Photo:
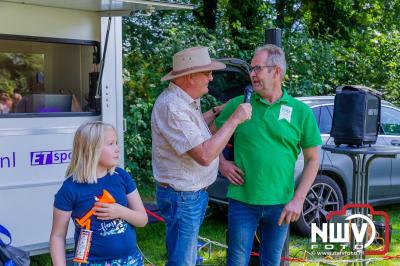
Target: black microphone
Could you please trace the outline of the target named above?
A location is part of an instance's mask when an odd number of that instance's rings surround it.
[[[243,103],[250,103],[250,100],[253,93],[253,89],[251,85],[247,85],[249,86],[246,86],[244,94],[244,99]]]

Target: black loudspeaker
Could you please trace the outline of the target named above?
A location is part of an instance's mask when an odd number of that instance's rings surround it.
[[[270,28],[265,30],[265,44],[272,44],[282,48],[282,32],[280,28]]]
[[[334,104],[334,110],[332,127],[331,131],[331,135],[334,139],[336,145],[346,144],[360,146],[367,144],[372,144],[376,143],[380,123],[381,103],[381,93],[375,90],[363,86],[353,85],[345,85],[337,88]]]

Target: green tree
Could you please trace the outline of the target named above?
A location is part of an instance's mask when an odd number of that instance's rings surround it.
[[[217,10],[218,1],[216,0],[203,0],[198,8],[196,8],[193,12],[193,13],[199,21],[200,22],[202,26],[211,31],[215,31],[217,26],[217,14],[218,8]],[[195,0],[191,3],[199,4],[197,0]]]

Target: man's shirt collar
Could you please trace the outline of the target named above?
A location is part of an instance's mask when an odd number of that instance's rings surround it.
[[[200,107],[200,99],[197,99],[195,100],[181,88],[172,82],[170,82],[169,85],[168,89],[178,97],[183,100],[183,101],[189,105],[193,106],[197,109],[201,108]]]
[[[255,99],[265,104],[270,105],[277,104],[282,102],[283,103],[287,103],[289,100],[290,96],[288,95],[286,90],[282,88],[282,96],[277,100],[273,103],[272,104],[270,103],[259,95],[258,93],[254,93],[254,95]]]

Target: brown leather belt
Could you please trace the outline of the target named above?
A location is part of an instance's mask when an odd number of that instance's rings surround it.
[[[171,189],[175,190],[171,185],[167,183],[157,182],[156,182],[160,187],[165,188],[173,188]],[[207,190],[208,186],[206,187],[199,190]]]
[[[173,188],[167,183],[157,182],[158,185],[164,188]]]

